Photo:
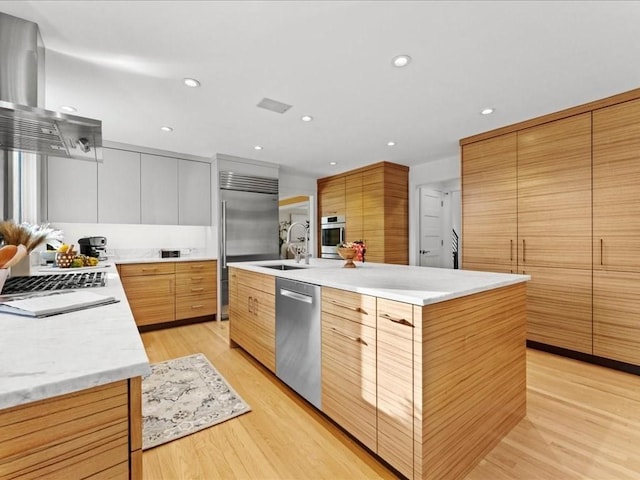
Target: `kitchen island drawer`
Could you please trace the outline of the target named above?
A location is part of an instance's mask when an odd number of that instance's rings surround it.
[[[326,287],[322,287],[322,312],[347,319],[355,322],[375,328],[376,326],[376,297],[369,296],[342,290]]]
[[[207,295],[203,295],[199,294],[178,296],[176,299],[175,314],[176,321],[178,320],[216,314],[217,308],[217,299],[214,291]]]
[[[258,290],[273,295],[275,294],[275,276],[241,270],[237,270],[237,280],[239,284],[245,285],[251,289]]]
[[[153,275],[174,274],[175,270],[174,263],[139,263],[137,264],[121,264],[119,268],[121,278],[122,277]]]

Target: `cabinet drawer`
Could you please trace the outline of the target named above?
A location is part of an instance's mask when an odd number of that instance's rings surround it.
[[[213,276],[200,273],[180,273],[176,275],[176,295],[193,294],[200,294],[215,293],[216,289],[216,279],[215,275]]]
[[[177,320],[215,314],[217,307],[217,299],[214,293],[207,295],[191,295],[179,296],[176,299],[175,314],[176,321]]]
[[[120,273],[121,277],[125,277],[145,275],[150,275],[173,274],[175,271],[175,264],[170,262],[164,263],[150,263],[128,264],[120,264]]]
[[[198,261],[194,262],[175,262],[175,273],[179,274],[198,273],[215,276],[217,268],[216,261]]]
[[[237,270],[237,277],[238,283],[246,286],[252,289],[258,290],[275,296],[275,277],[270,275],[251,272],[244,270]]]
[[[322,311],[326,313],[351,320],[372,327],[376,328],[376,297],[368,296],[342,290],[324,287],[322,289]]]

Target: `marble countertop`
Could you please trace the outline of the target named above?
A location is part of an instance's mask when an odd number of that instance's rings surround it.
[[[344,260],[311,259],[309,265],[305,265],[304,260],[297,264],[293,260],[229,263],[228,266],[290,279],[354,292],[422,306],[527,281],[532,277],[528,275],[520,275],[400,265],[355,262],[356,268],[342,268]],[[265,265],[286,264],[303,268],[295,270],[273,270]]]
[[[153,257],[131,258],[113,258],[112,261],[116,264],[125,264],[148,263],[182,262],[197,261],[201,261],[216,260],[216,257],[212,255],[195,255],[191,256],[186,256],[166,258]]]
[[[113,296],[121,301],[117,303],[45,318],[33,318],[0,313],[0,408],[6,408],[150,373],[149,361],[115,267],[111,266],[93,269],[107,272],[107,286],[87,289],[101,295]],[[51,274],[50,270],[41,273]],[[73,271],[65,269],[64,273]]]

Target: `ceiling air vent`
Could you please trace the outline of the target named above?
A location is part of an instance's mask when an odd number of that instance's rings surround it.
[[[267,98],[263,98],[257,105],[258,107],[278,113],[282,114],[289,110],[293,106]]]

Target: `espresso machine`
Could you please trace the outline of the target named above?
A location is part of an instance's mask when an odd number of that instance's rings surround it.
[[[81,238],[77,241],[80,247],[80,253],[84,255],[97,258],[100,260],[106,260],[106,237],[95,236],[93,237],[87,237]]]

